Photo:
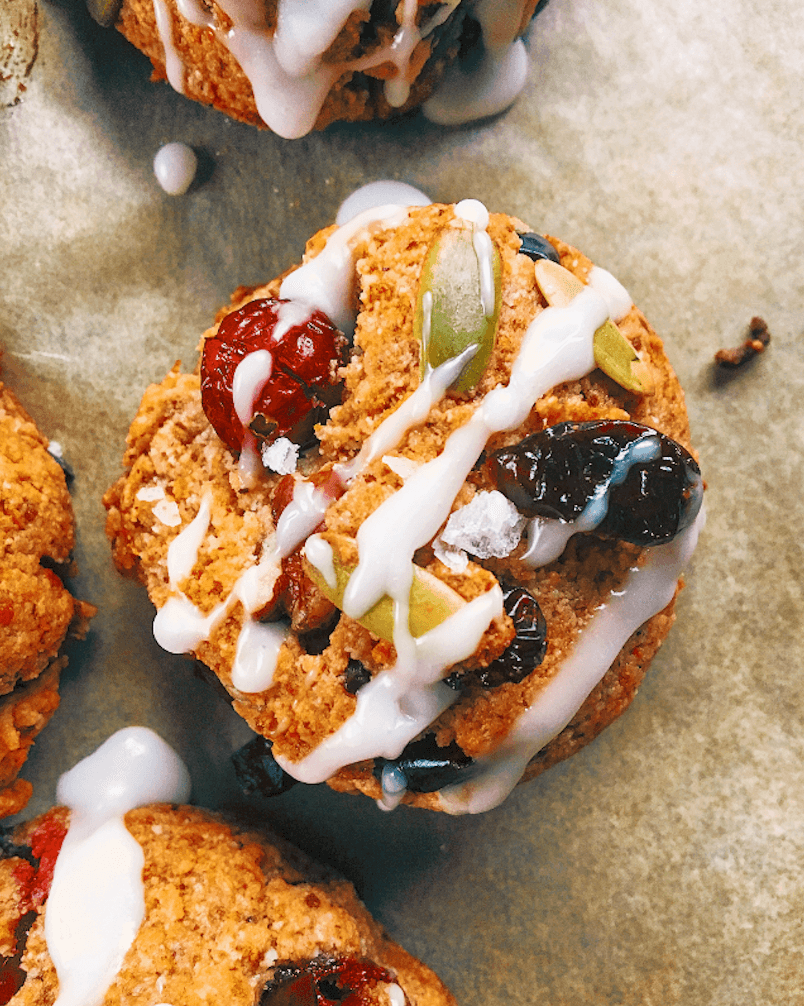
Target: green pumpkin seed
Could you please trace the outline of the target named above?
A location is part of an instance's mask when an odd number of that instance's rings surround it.
[[[421,344],[421,369],[423,375],[427,367],[435,368],[473,346],[478,349],[452,386],[458,392],[469,392],[480,380],[487,365],[494,346],[501,302],[501,265],[499,253],[490,238],[487,243],[489,262],[475,247],[475,232],[471,226],[451,226],[442,231],[429,250],[422,272],[414,321],[414,334]],[[490,267],[490,273],[484,282],[482,272]]]
[[[409,598],[409,631],[414,638],[418,638],[444,621],[466,603],[452,588],[422,568],[414,565],[414,575]],[[329,585],[320,571],[305,558],[305,568],[308,575],[325,596],[337,607],[342,610],[344,592],[355,566],[343,565],[334,549],[333,560],[336,583],[334,588]],[[393,643],[394,621],[394,601],[386,594],[370,609],[356,620],[373,634]]]
[[[638,394],[645,393],[646,387],[636,372],[642,362],[628,340],[610,318],[594,332],[593,348],[596,365],[623,388]],[[550,306],[566,307],[574,297],[584,289],[584,284],[567,269],[547,259],[534,262],[534,272],[538,286]]]

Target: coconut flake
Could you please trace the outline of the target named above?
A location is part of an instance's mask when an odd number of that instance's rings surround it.
[[[299,446],[287,438],[279,437],[270,444],[263,447],[261,453],[264,466],[281,475],[293,474],[296,470],[299,453]]]
[[[166,526],[175,527],[180,525],[182,521],[178,505],[175,500],[169,499],[161,499],[153,506],[153,515]]]
[[[438,543],[438,548],[462,549],[478,558],[501,557],[509,555],[519,543],[526,521],[513,504],[498,490],[479,492],[470,503],[454,512],[449,519]]]

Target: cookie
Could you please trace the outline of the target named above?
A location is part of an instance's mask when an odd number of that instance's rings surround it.
[[[233,823],[201,809],[169,802],[187,800],[190,779],[176,755],[152,732],[135,727],[121,731],[59,781],[58,797],[68,802],[5,836],[0,864],[0,1002],[17,1006],[61,1002],[118,1004],[159,1003],[177,1006],[222,1002],[229,1006],[315,1006],[346,999],[357,1006],[454,1006],[454,999],[430,970],[392,942],[359,901],[352,886],[277,838]]]
[[[297,138],[337,120],[358,121],[389,118],[423,105],[443,80],[443,87],[430,108],[435,121],[454,121],[493,114],[510,104],[526,81],[527,56],[520,38],[535,12],[538,0],[519,0],[515,4],[473,3],[463,0],[433,4],[412,0],[316,4],[314,15],[299,0],[274,0],[231,3],[226,0],[121,0],[88,0],[90,12],[103,24],[113,24],[152,61],[154,79],[168,81],[176,90],[245,122],[268,128],[286,138]],[[452,66],[458,80],[444,80],[445,71]]]
[[[61,579],[71,572],[74,526],[72,507],[63,469],[48,451],[48,443],[12,392],[0,383],[0,477],[3,489],[3,504],[0,510],[0,737],[0,817],[19,811],[32,793],[30,784],[16,778],[31,745],[58,705],[58,676],[67,659],[60,652],[67,637],[82,638],[95,608],[73,598]]]
[[[140,578],[158,609],[153,631],[164,649],[192,653],[217,675],[239,713],[260,737],[242,760],[250,786],[284,787],[289,776],[383,799],[458,813],[484,810],[499,803],[515,785],[582,747],[627,707],[672,622],[678,582],[702,524],[702,480],[691,450],[684,396],[659,339],[620,284],[576,249],[470,200],[451,205],[374,207],[311,238],[302,266],[256,290],[240,290],[203,339],[200,373],[173,372],[146,391],[128,437],[124,474],[106,495],[107,528],[118,567]]]

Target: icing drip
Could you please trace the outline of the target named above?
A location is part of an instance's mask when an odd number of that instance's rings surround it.
[[[600,294],[607,303],[610,316],[614,322],[619,322],[627,315],[633,305],[633,301],[630,295],[623,285],[608,271],[594,264],[588,275],[588,284]]]
[[[114,734],[94,753],[60,778],[56,798],[71,809],[70,826],[57,861],[45,916],[45,938],[59,979],[59,993],[55,1006],[99,1006],[136,935],[145,914],[142,875],[144,859],[141,848],[125,827],[122,816],[131,809],[155,802],[187,802],[190,794],[190,776],[178,756],[157,736],[145,728],[131,727]]]
[[[611,665],[629,638],[642,624],[669,604],[674,596],[679,576],[692,554],[705,520],[703,507],[694,523],[669,543],[647,550],[644,564],[631,570],[625,582],[596,612],[577,640],[573,649],[533,704],[520,718],[513,730],[491,754],[476,759],[475,764],[479,772],[466,782],[441,790],[439,797],[443,810],[455,814],[482,812],[500,804],[519,781],[530,759],[566,726]]]
[[[342,332],[350,333],[354,326],[353,291],[353,247],[373,231],[400,225],[407,218],[407,207],[395,204],[369,208],[356,216],[330,236],[321,252],[313,258],[309,259],[284,279],[280,288],[280,298],[301,302],[322,310]]]
[[[528,55],[523,41],[519,39],[503,52],[488,50],[479,65],[470,71],[465,71],[459,66],[454,66],[449,69],[436,91],[422,106],[423,115],[434,124],[455,126],[498,114],[512,105],[524,88],[528,74]]]
[[[165,62],[165,71],[169,83],[178,93],[184,93],[184,67],[180,56],[173,40],[171,15],[166,0],[154,0],[154,13],[157,30],[163,46]]]
[[[171,596],[157,612],[153,624],[154,637],[161,647],[171,653],[184,653],[193,650],[209,637],[237,601],[241,602],[247,616],[270,600],[283,553],[276,546],[264,549],[260,561],[243,572],[226,598],[205,616],[180,590],[178,584],[189,576],[197,560],[198,551],[208,531],[211,517],[211,498],[208,494],[202,499],[198,514],[169,545],[167,562]],[[245,692],[259,692],[270,686],[279,650],[289,631],[285,623],[262,625],[247,617],[239,639],[232,671],[232,682],[234,687]]]

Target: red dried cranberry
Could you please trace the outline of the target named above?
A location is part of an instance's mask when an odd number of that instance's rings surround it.
[[[226,316],[220,324],[217,335],[206,340],[202,354],[201,371],[202,404],[208,419],[220,437],[233,452],[240,452],[247,426],[259,440],[267,443],[280,436],[288,437],[299,444],[311,440],[313,424],[322,420],[341,395],[336,372],[343,359],[346,341],[322,311],[312,308],[302,322],[292,324],[288,312],[298,308],[282,308],[292,302],[269,298],[251,301]],[[233,399],[233,383],[236,369],[247,356],[261,350],[268,351],[272,356],[270,376],[254,398],[249,422],[244,425],[237,416]]]
[[[667,542],[692,523],[700,508],[703,490],[699,467],[688,451],[675,441],[652,428],[634,422],[607,420],[582,423],[567,422],[545,429],[508,448],[493,452],[486,465],[492,482],[524,515],[557,519],[567,522],[576,520],[593,499],[600,508],[600,517],[596,531],[643,547]],[[642,460],[636,447],[649,449],[655,444],[655,454],[648,460]]]

